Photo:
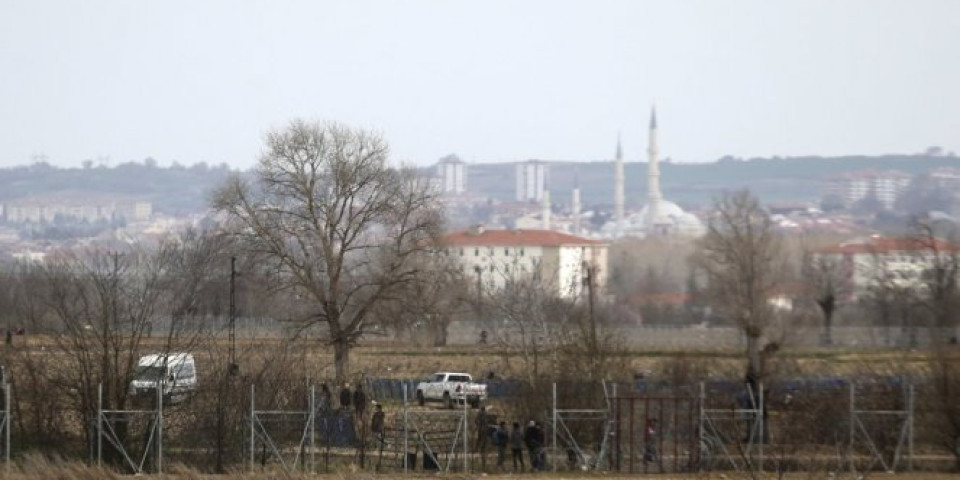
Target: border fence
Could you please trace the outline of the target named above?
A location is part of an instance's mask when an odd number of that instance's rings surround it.
[[[913,471],[917,436],[917,389],[903,378],[874,378],[854,383],[840,379],[781,382],[753,387],[733,382],[711,382],[681,386],[602,383],[602,401],[589,407],[564,405],[554,383],[551,404],[542,416],[548,442],[542,446],[548,469],[652,474],[719,471],[783,471],[821,469],[825,471]],[[370,427],[370,414],[319,403],[313,385],[302,391],[302,398],[288,397],[279,403],[272,397],[259,398],[255,386],[249,384],[242,441],[224,448],[239,450],[227,455],[233,468],[243,465],[250,470],[316,473],[350,463],[375,473],[492,471],[475,422],[477,413],[468,405],[452,409],[415,406],[409,381],[399,381],[400,401],[387,403],[392,410],[378,432]],[[96,410],[96,464],[107,464],[134,473],[161,472],[171,458],[191,467],[190,459],[209,465],[211,451],[196,447],[204,440],[184,441],[189,434],[211,434],[188,426],[212,412],[196,412],[182,405],[170,408],[159,394],[146,408],[121,410],[105,408],[101,399]],[[12,417],[10,384],[4,384],[0,428],[4,464],[10,466]],[[394,380],[366,380],[373,397],[383,401],[393,396]],[[922,440],[928,456],[933,447],[928,437]],[[504,381],[504,393],[517,386]],[[951,452],[941,451],[948,462]],[[195,455],[184,455],[193,447]]]

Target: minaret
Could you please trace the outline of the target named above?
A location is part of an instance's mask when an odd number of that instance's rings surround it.
[[[581,214],[580,193],[578,177],[575,173],[574,182],[574,187],[571,194],[571,198],[572,222],[573,222],[572,229],[572,233],[579,235],[581,232]]]
[[[653,107],[651,111],[648,142],[648,203],[646,223],[646,233],[649,235],[655,233],[655,225],[659,220],[662,197],[660,189],[660,176],[657,137],[657,127],[655,107]]]
[[[549,190],[544,190],[542,197],[542,226],[544,230],[551,230],[551,213],[550,194]]]
[[[624,212],[624,166],[622,149],[620,135],[618,134],[617,144],[615,158],[615,174],[614,197],[614,219],[616,228],[615,235],[619,237],[623,234]]]

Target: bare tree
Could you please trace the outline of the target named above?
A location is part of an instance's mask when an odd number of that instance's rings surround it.
[[[935,421],[931,423],[932,433],[940,444],[955,455],[955,468],[960,471],[960,366],[960,349],[957,345],[957,330],[960,307],[960,250],[956,241],[958,233],[954,227],[940,228],[928,221],[917,219],[911,225],[910,239],[915,249],[914,253],[921,268],[916,303],[919,309],[928,319],[932,344],[929,356],[930,394],[922,396],[934,414]]]
[[[45,379],[31,379],[30,385],[59,388],[89,437],[91,425],[88,421],[97,410],[97,385],[103,385],[103,407],[109,409],[123,409],[129,406],[128,384],[133,377],[139,356],[145,348],[158,348],[150,336],[161,337],[159,349],[164,352],[189,349],[197,343],[205,326],[200,305],[210,279],[210,259],[218,253],[216,237],[188,236],[162,241],[155,249],[129,248],[121,252],[94,252],[90,254],[68,254],[50,259],[43,265],[22,266],[19,276],[24,288],[19,305],[22,318],[35,320],[45,331],[61,361],[51,365],[41,357],[23,356],[24,372],[39,372]],[[45,404],[44,392],[38,391],[28,402]],[[126,426],[119,425],[117,434],[122,436]]]
[[[274,287],[304,301],[303,311],[295,321],[303,328],[325,324],[329,343],[333,347],[337,380],[345,380],[349,371],[349,351],[367,329],[376,306],[400,286],[414,280],[420,272],[413,265],[416,254],[426,249],[441,223],[441,216],[434,206],[432,191],[412,170],[393,170],[387,166],[387,145],[379,135],[333,123],[316,123],[294,120],[287,128],[266,134],[266,151],[259,161],[251,182],[235,176],[216,193],[214,207],[229,216],[231,232],[243,240],[243,246],[275,268]]]
[[[396,330],[408,330],[413,333],[425,331],[432,346],[446,346],[449,325],[457,314],[463,313],[473,299],[470,294],[469,283],[459,263],[440,249],[436,249],[417,257],[414,261],[415,268],[422,273],[405,284],[401,285],[383,299],[375,314],[379,325]]]
[[[821,345],[832,345],[833,341],[832,329],[834,317],[839,304],[849,295],[849,286],[845,279],[843,261],[839,256],[812,252],[805,249],[801,272],[807,292],[817,306],[823,319],[823,328],[820,340]]]
[[[774,231],[770,217],[762,208],[757,198],[747,190],[725,194],[716,201],[715,210],[693,260],[705,275],[710,293],[710,303],[718,315],[734,322],[742,331],[746,339],[746,379],[754,389],[766,373],[765,360],[779,349],[780,343],[771,337],[769,330],[776,322],[776,309],[770,302],[781,282],[783,267],[781,240]]]
[[[939,329],[951,329],[956,327],[960,305],[960,247],[953,241],[957,236],[956,230],[945,232],[947,240],[938,238],[936,227],[928,222],[917,219],[912,223],[910,236],[918,262],[922,267],[919,277],[924,299],[921,303],[928,313],[932,322],[931,327]]]
[[[917,333],[919,325],[925,323],[923,318],[922,297],[917,278],[905,279],[903,269],[896,266],[904,255],[899,251],[888,251],[881,246],[871,244],[868,248],[870,252],[870,261],[859,265],[859,274],[868,280],[860,300],[861,305],[867,313],[873,324],[884,329],[885,341],[889,346],[898,343],[912,348],[918,345]],[[894,340],[893,332],[897,327],[904,336]]]

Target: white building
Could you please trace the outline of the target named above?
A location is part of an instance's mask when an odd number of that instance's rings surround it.
[[[440,254],[452,256],[460,261],[464,274],[475,275],[483,288],[500,289],[513,279],[539,276],[543,286],[561,297],[572,298],[584,293],[584,281],[590,267],[594,273],[593,281],[597,292],[602,291],[607,279],[607,243],[554,231],[538,230],[487,230],[480,225],[467,230],[450,233],[440,239]]]
[[[115,201],[108,201],[101,203],[76,203],[42,202],[32,201],[30,202],[18,202],[5,205],[3,211],[5,221],[10,223],[45,222],[52,222],[58,217],[94,222],[103,220],[110,221],[122,217],[128,221],[141,221],[148,220],[152,215],[152,203],[140,201],[135,202]]]
[[[441,159],[437,165],[437,174],[439,178],[439,188],[440,192],[448,194],[461,194],[466,191],[467,181],[467,171],[466,164],[455,155],[450,155]]]
[[[924,289],[924,277],[933,267],[937,252],[941,255],[953,255],[957,247],[945,242],[937,241],[935,245],[925,245],[913,239],[874,236],[869,238],[822,248],[814,252],[814,261],[823,263],[832,267],[828,273],[838,281],[838,288],[843,294],[844,300],[854,300],[862,296],[871,288],[883,282],[894,287]]]
[[[848,206],[868,197],[873,196],[877,199],[882,207],[888,210],[892,208],[896,200],[909,184],[912,177],[908,174],[894,170],[880,171],[868,170],[845,173],[835,180],[830,185],[831,192],[841,197]]]
[[[535,160],[532,160],[516,164],[516,201],[542,201],[544,191],[546,187],[548,170],[546,162]]]

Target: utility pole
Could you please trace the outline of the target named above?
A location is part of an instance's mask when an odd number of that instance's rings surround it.
[[[230,262],[230,281],[229,304],[229,335],[230,347],[229,355],[230,363],[228,370],[230,375],[234,375],[238,373],[239,367],[236,360],[236,269],[235,265],[236,261],[236,257],[232,256]]]
[[[217,399],[216,472],[225,473],[223,462],[224,439],[225,435],[224,426],[224,400],[231,388],[232,384],[231,379],[240,371],[236,359],[236,257],[230,257],[230,269],[228,326],[229,338],[229,363],[227,367],[226,375],[221,382],[222,387]]]

